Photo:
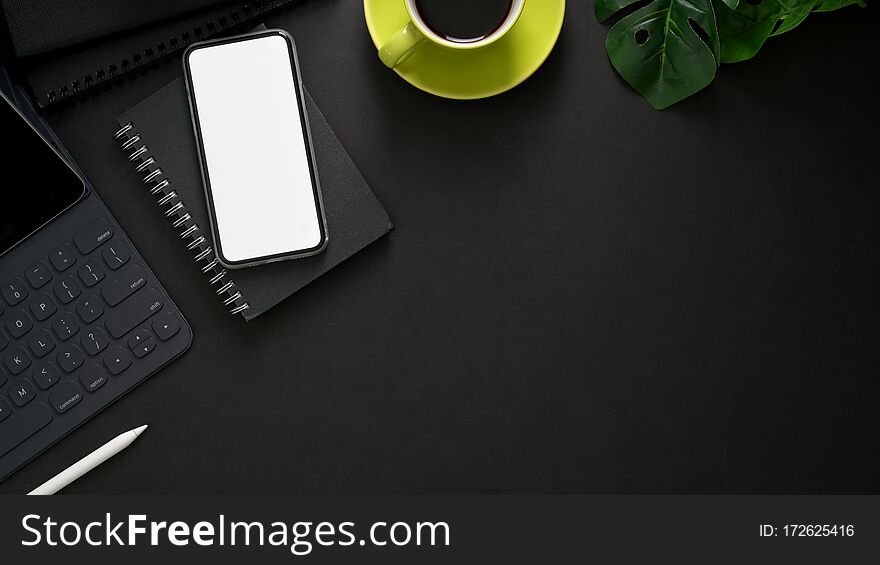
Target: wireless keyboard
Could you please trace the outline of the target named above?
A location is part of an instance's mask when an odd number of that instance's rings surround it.
[[[93,193],[0,259],[0,435],[0,481],[5,477],[188,349],[193,336],[186,320],[101,201]]]

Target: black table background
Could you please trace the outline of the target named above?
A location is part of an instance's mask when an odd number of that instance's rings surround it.
[[[0,485],[0,493],[24,493],[123,430],[148,422],[151,429],[129,449],[69,487],[67,493],[121,493],[876,492],[878,483],[878,228],[878,20],[875,8],[811,16],[800,29],[770,42],[755,61],[722,67],[712,87],[665,112],[655,111],[613,73],[602,46],[607,28],[594,22],[592,2],[570,1],[563,36],[544,68],[519,88],[490,100],[462,103],[434,98],[409,86],[377,61],[358,0],[310,0],[270,18],[267,24],[287,28],[297,40],[307,86],[396,223],[397,231],[249,325],[225,314],[147,194],[136,183],[112,139],[116,116],[181,72],[171,63],[47,117],[187,316],[197,336],[189,353]]]

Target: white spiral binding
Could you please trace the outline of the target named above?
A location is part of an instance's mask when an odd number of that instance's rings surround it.
[[[182,240],[188,240],[187,250],[195,252],[194,259],[197,263],[206,262],[199,267],[203,273],[209,276],[210,286],[219,285],[215,291],[217,295],[223,297],[222,302],[224,306],[230,307],[230,313],[236,315],[245,312],[250,306],[220,263],[199,225],[194,221],[163,171],[149,151],[148,145],[142,144],[140,135],[133,131],[134,127],[130,122],[120,127],[113,138],[121,143],[121,150],[131,153],[127,156],[130,162],[136,162],[135,171],[142,176],[141,180],[148,188],[150,194],[157,197],[157,204],[165,209],[163,214],[169,218],[173,218],[172,227],[180,231],[179,236]]]

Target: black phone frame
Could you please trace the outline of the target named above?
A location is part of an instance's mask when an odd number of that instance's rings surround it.
[[[326,217],[309,122],[305,107],[305,101],[298,58],[293,38],[286,31],[279,29],[268,29],[229,37],[198,42],[189,46],[183,54],[184,73],[193,126],[196,139],[200,165],[216,254],[219,261],[223,266],[232,269],[254,266],[269,263],[312,256],[325,251],[329,240]],[[314,247],[307,249],[292,250],[276,254],[251,258],[232,262],[223,255],[222,244],[217,227],[216,217],[198,113],[192,81],[189,60],[192,53],[197,50],[268,37],[279,36],[286,42],[294,80],[297,103],[307,154],[313,194],[321,238],[320,242]]]

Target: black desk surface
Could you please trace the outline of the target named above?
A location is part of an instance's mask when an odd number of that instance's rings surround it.
[[[115,116],[181,72],[173,63],[49,116],[49,120],[190,320],[197,337],[189,353],[2,484],[1,493],[24,493],[118,433],[146,422],[151,428],[133,447],[72,485],[67,493],[126,493],[875,492],[880,465],[878,403],[880,196],[876,142],[879,121],[877,8],[811,16],[801,28],[770,43],[754,62],[723,67],[708,90],[665,112],[654,111],[614,74],[602,49],[606,28],[594,22],[592,2],[570,1],[562,39],[544,67],[520,88],[491,100],[463,103],[433,98],[407,85],[378,62],[357,0],[312,0],[268,20],[296,36],[307,86],[398,226],[394,233],[252,324],[230,318],[218,304],[145,193],[138,191],[112,140]]]

